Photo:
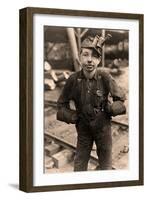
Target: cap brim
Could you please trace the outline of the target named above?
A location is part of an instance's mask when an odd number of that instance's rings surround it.
[[[95,47],[91,45],[90,47],[90,45],[88,46],[84,45],[86,46],[82,46],[81,48],[85,48],[94,49],[97,53],[97,54],[101,56],[102,54],[102,49],[100,48],[95,48]]]

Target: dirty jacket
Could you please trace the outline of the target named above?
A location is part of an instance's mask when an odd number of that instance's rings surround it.
[[[109,117],[113,116],[113,113],[111,109],[111,106],[107,106],[110,104],[111,105],[109,102],[108,96],[111,96],[113,102],[118,102],[120,103],[116,105],[118,106],[112,106],[117,109],[115,109],[114,115],[121,114],[125,114],[125,107],[123,103],[125,99],[125,95],[122,89],[118,86],[113,78],[110,74],[109,72],[102,68],[98,68],[95,74],[92,79],[86,79],[85,74],[84,76],[83,70],[76,72],[71,75],[67,81],[59,98],[57,103],[58,105],[57,119],[68,123],[76,123],[76,121],[80,118],[82,118],[88,122],[96,118],[97,114],[97,113],[101,113],[103,112],[107,113]],[[76,110],[72,110],[70,106],[70,101],[72,100],[74,102]]]

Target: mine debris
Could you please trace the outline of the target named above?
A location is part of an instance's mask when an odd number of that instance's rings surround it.
[[[69,72],[64,71],[60,72],[55,72],[55,70],[53,70],[51,64],[50,66],[49,62],[45,61],[44,63],[45,77],[44,81],[45,89],[46,90],[54,90],[58,84],[59,85],[59,87],[61,82],[65,82],[69,77],[70,76]]]

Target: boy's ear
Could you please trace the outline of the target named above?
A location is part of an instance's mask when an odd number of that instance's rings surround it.
[[[80,56],[83,50],[81,47],[80,52]]]

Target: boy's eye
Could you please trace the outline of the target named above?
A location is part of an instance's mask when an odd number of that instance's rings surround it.
[[[90,56],[86,53],[84,53],[83,56]]]
[[[91,55],[96,58],[98,58],[100,57],[96,54]]]

